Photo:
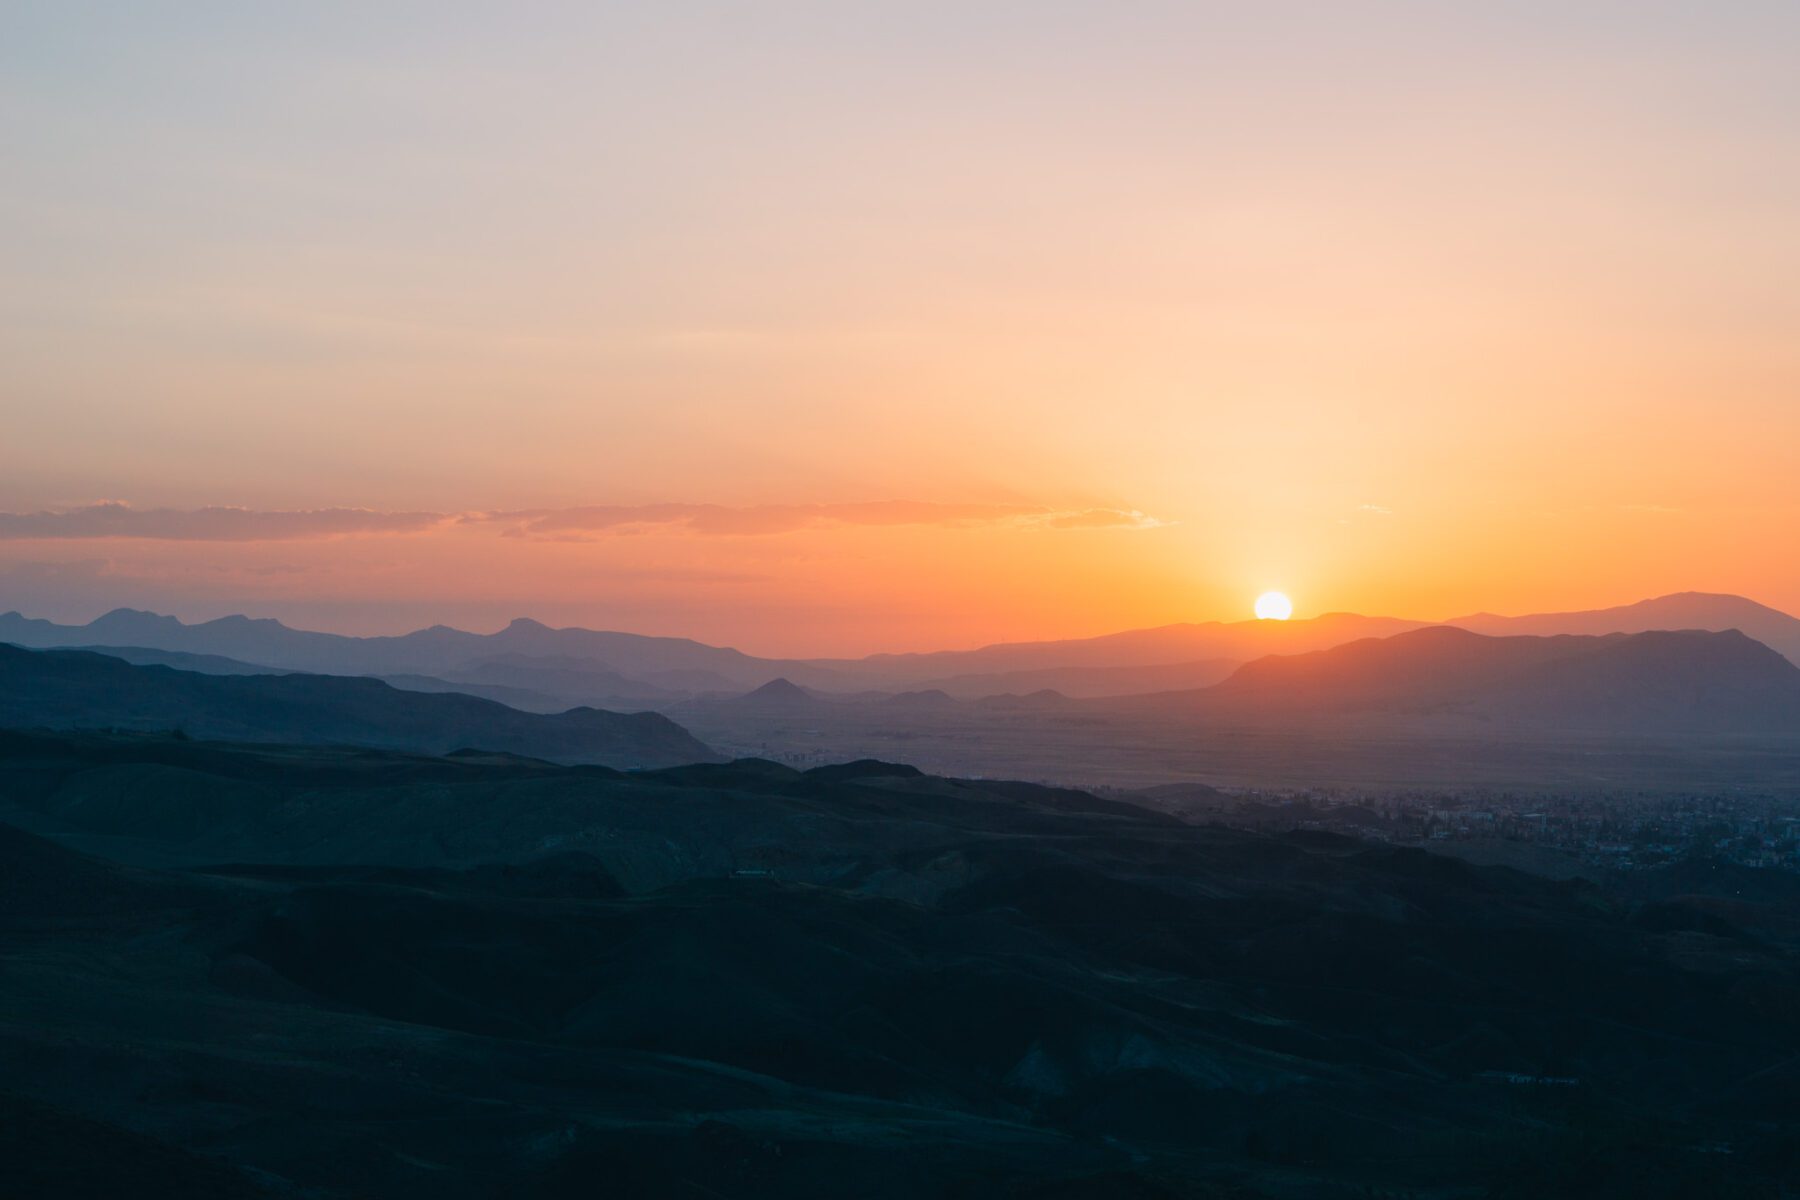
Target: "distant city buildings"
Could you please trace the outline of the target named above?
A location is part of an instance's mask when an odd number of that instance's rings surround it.
[[[1464,842],[1539,847],[1586,867],[1618,871],[1651,869],[1694,858],[1721,860],[1744,866],[1800,872],[1800,797],[1704,795],[1674,797],[1628,796],[1459,795],[1395,793],[1372,796],[1316,789],[1289,793],[1245,791],[1223,795],[1208,806],[1179,813],[1186,818],[1263,831],[1297,829],[1320,830],[1396,845],[1429,845],[1439,850]]]

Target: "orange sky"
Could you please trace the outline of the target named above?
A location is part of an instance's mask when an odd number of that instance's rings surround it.
[[[1492,13],[1429,4],[793,5],[733,14],[676,4],[631,13],[549,4],[506,23],[400,5],[377,19],[358,7],[89,21],[48,10],[18,18],[0,44],[0,133],[9,149],[0,244],[0,531],[0,606],[76,620],[124,602],[197,617],[241,609],[353,632],[539,619],[691,635],[771,653],[914,649],[1246,614],[1258,591],[1286,589],[1302,614],[1342,608],[1423,617],[1605,605],[1684,588],[1738,592],[1800,612],[1800,161],[1793,5],[1517,4]],[[465,514],[704,504],[716,516],[552,529]],[[266,515],[336,508],[435,515],[358,526]],[[168,516],[211,506],[253,510],[229,533]],[[79,510],[106,499],[135,506],[120,526],[82,525]]]

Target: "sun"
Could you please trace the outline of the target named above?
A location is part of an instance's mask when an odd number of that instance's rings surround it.
[[[1261,595],[1256,599],[1254,607],[1255,614],[1258,619],[1284,621],[1291,617],[1293,610],[1292,602],[1283,592],[1271,591]]]

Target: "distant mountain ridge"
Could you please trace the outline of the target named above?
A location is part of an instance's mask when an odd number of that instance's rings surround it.
[[[1241,664],[1273,654],[1295,655],[1428,627],[1429,622],[1341,613],[1300,620],[1180,624],[1060,641],[998,643],[972,650],[873,655],[859,659],[771,659],[688,639],[548,626],[522,617],[492,635],[471,633],[439,625],[398,636],[357,637],[292,629],[276,620],[234,616],[193,624],[155,613],[120,608],[86,625],[60,625],[11,612],[0,616],[0,641],[38,648],[133,647],[141,662],[150,654],[206,655],[272,670],[389,677],[427,689],[442,683],[549,711],[560,704],[669,709],[697,696],[742,694],[780,678],[820,693],[942,691],[959,700],[1050,689],[1078,699],[1200,688],[1224,679]],[[1478,633],[1532,635],[1634,633],[1659,629],[1738,630],[1800,663],[1800,620],[1739,596],[1681,593],[1614,609],[1508,617],[1481,613],[1442,623]]]
[[[1527,726],[1633,735],[1800,734],[1800,669],[1770,648],[1738,631],[1651,631],[1629,634],[1493,637],[1446,625],[1295,656],[1272,656],[1245,665],[1228,680],[1212,688],[1160,698],[1163,703],[1188,705],[1216,716],[1267,721],[1286,715],[1443,715]]]
[[[1298,653],[1361,638],[1387,636],[1425,625],[1422,621],[1333,612],[1314,618],[1285,621],[1255,620],[1177,624],[1070,640],[998,643],[973,650],[906,654],[876,654],[860,660],[823,660],[889,671],[897,678],[925,680],[980,673],[1039,671],[1050,669],[1151,667],[1220,659],[1242,661],[1271,653]]]
[[[1242,661],[1273,652],[1295,652],[1418,627],[1422,622],[1341,614],[1289,622],[1252,621],[1169,626],[1067,641],[1002,643],[974,650],[874,656],[858,659],[766,659],[688,639],[548,626],[522,617],[494,634],[475,634],[439,625],[402,635],[361,637],[297,630],[273,619],[230,616],[191,625],[169,616],[122,607],[84,625],[62,625],[12,612],[0,614],[0,641],[34,648],[113,647],[225,658],[279,670],[348,675],[421,676],[462,684],[517,688],[577,703],[629,699],[653,708],[709,692],[734,693],[782,678],[819,692],[942,690],[961,699],[1050,688],[1074,695],[1118,695],[1215,682]]]
[[[1658,630],[1701,630],[1717,632],[1736,629],[1800,665],[1800,619],[1738,595],[1683,592],[1600,610],[1535,614],[1511,617],[1480,612],[1444,623],[1487,635],[1520,635],[1637,633]]]
[[[556,714],[527,713],[472,695],[403,691],[374,679],[305,674],[265,675],[203,674],[160,666],[135,666],[111,655],[69,650],[32,651],[0,644],[0,728],[180,730],[192,736],[231,741],[350,744],[441,754],[469,746],[567,763],[593,763],[621,767],[660,767],[713,759],[715,752],[667,717],[651,712],[625,714],[580,707]]]
[[[475,634],[440,625],[397,636],[358,637],[293,629],[277,620],[230,616],[188,625],[171,616],[119,608],[84,626],[67,626],[26,618],[15,612],[0,615],[0,641],[37,648],[62,648],[77,645],[112,645],[214,655],[286,669],[335,674],[421,673],[441,676],[444,670],[512,656],[585,658],[653,685],[657,674],[667,671],[705,671],[746,687],[765,681],[764,661],[729,648],[709,646],[693,640],[580,629],[555,629],[522,617],[494,634]],[[782,664],[807,673],[805,664]]]

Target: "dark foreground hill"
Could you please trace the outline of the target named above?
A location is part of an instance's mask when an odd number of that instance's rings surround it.
[[[399,690],[377,680],[317,675],[213,675],[155,666],[136,666],[107,655],[74,651],[29,651],[0,644],[0,728],[182,730],[191,737],[270,742],[346,743],[437,753],[473,746],[570,763],[601,763],[616,766],[664,766],[716,757],[710,749],[668,718],[652,713],[622,714],[583,707],[556,714],[525,713],[490,700],[459,694],[428,694]]]
[[[346,749],[232,747],[154,737],[1,735],[0,912],[0,1116],[41,1134],[0,1139],[0,1180],[29,1180],[45,1195],[107,1194],[97,1164],[123,1164],[132,1196],[483,1197],[1489,1197],[1777,1197],[1800,1181],[1800,979],[1790,923],[1764,918],[1794,893],[1696,871],[1615,891],[1310,833],[1273,837],[1200,826],[1071,790],[936,778],[873,761],[803,773],[756,760],[627,775],[484,755],[433,759]]]

